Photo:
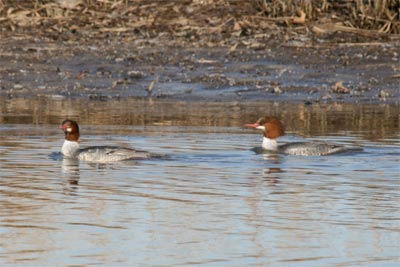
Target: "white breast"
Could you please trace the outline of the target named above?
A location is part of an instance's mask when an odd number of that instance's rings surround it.
[[[76,157],[79,153],[79,143],[75,141],[73,141],[65,140],[63,145],[61,149],[61,153],[66,157],[71,158]]]
[[[271,139],[264,136],[263,138],[262,147],[263,149],[267,150],[271,150],[276,151],[278,148],[278,144],[276,139]]]

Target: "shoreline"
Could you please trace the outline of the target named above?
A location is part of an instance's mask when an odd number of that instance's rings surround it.
[[[51,98],[86,98],[96,100],[120,99],[131,97],[194,101],[246,101],[263,100],[288,102],[302,102],[309,104],[324,102],[375,103],[399,104],[400,94],[399,86],[400,56],[397,51],[398,42],[384,43],[372,46],[300,47],[274,46],[261,50],[237,49],[233,52],[226,48],[131,47],[129,43],[119,46],[115,44],[108,45],[102,40],[91,46],[87,44],[75,44],[37,41],[33,46],[23,42],[9,40],[1,45],[0,56],[0,76],[1,84],[0,97],[11,98],[45,96]]]

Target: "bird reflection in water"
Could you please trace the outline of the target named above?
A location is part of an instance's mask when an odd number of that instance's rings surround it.
[[[77,159],[63,158],[62,161],[62,174],[67,178],[68,182],[67,186],[64,188],[64,192],[69,194],[73,192],[78,188],[80,176],[79,160]]]
[[[269,167],[264,169],[263,172],[263,177],[266,182],[270,185],[275,185],[279,183],[281,176],[280,174],[285,172],[281,169],[282,168],[276,166],[281,166],[282,157],[280,154],[272,152],[273,153],[265,153],[265,150],[264,153],[260,152],[259,153],[255,152],[258,154],[262,154],[263,159],[268,163]]]

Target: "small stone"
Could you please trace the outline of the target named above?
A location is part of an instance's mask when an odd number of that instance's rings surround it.
[[[380,99],[385,100],[386,100],[386,98],[390,97],[390,93],[384,90],[380,90],[378,96]]]
[[[280,88],[279,86],[275,86],[273,89],[273,92],[278,95],[282,93],[283,92]]]

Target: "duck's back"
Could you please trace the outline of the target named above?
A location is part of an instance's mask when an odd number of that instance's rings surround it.
[[[126,160],[133,159],[144,159],[149,158],[153,156],[153,154],[145,151],[135,150],[136,149],[127,148],[112,146],[93,146],[95,147],[90,147],[80,150],[78,157],[80,160],[94,162],[113,162]]]
[[[293,142],[295,143],[290,143],[279,146],[279,151],[290,155],[313,156],[320,156],[333,154],[340,153],[348,151],[344,146],[333,144],[322,143],[300,142]]]

